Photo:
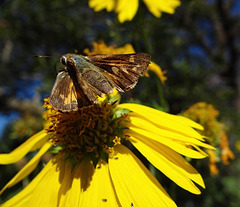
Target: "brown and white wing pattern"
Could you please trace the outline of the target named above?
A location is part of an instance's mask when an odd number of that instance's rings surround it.
[[[57,77],[51,92],[49,99],[50,99],[50,103],[54,108],[62,111],[66,111],[75,110],[78,108],[77,97],[76,91],[72,80],[69,75],[66,71],[62,71],[58,73]]]
[[[79,81],[80,85],[76,85],[70,77],[70,76],[67,71],[62,71],[58,73],[55,83],[50,95],[50,104],[56,109],[65,112],[72,111],[76,111],[80,108],[90,105],[94,103],[98,103],[96,98],[98,94],[94,91],[89,88],[89,84],[82,80]],[[79,78],[81,78],[80,74],[79,73]]]
[[[106,78],[111,80],[113,83],[117,85],[116,89],[121,92],[124,91],[132,89],[136,84],[140,75],[144,74],[142,73],[147,70],[148,66],[150,63],[150,55],[143,53],[135,53],[133,54],[117,54],[91,55],[86,57],[93,65],[97,66],[102,73]],[[122,90],[118,89],[120,87]]]

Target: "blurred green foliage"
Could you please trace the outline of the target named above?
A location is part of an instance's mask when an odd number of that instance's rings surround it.
[[[213,104],[221,113],[221,118],[229,127],[230,148],[234,151],[236,158],[229,166],[219,165],[219,175],[211,176],[208,169],[208,160],[193,163],[202,175],[206,183],[206,188],[200,196],[193,195],[181,189],[160,175],[160,181],[176,203],[180,206],[227,206],[235,207],[240,206],[240,193],[239,189],[240,177],[240,165],[239,152],[234,146],[240,139],[239,125],[240,121],[240,85],[239,81],[240,67],[240,6],[237,0],[226,1],[222,0],[184,0],[174,15],[164,14],[159,20],[150,14],[140,0],[140,7],[137,14],[131,22],[119,23],[115,14],[104,11],[95,13],[88,5],[88,0],[36,0],[32,1],[18,0],[5,0],[0,3],[0,109],[2,114],[19,113],[19,119],[8,125],[5,130],[0,141],[0,152],[9,152],[15,148],[27,138],[41,129],[42,125],[42,117],[41,117],[43,98],[47,97],[53,84],[56,74],[54,67],[60,56],[66,53],[82,52],[85,48],[91,48],[94,41],[103,40],[108,44],[115,44],[119,47],[131,42],[137,52],[145,52],[151,54],[152,60],[166,70],[168,79],[163,87],[155,75],[150,72],[150,78],[141,78],[136,88],[122,99],[126,101],[128,97],[134,97],[137,102],[163,109],[171,113],[179,113],[196,102],[202,101]],[[17,172],[17,166],[0,166],[0,188]],[[20,183],[12,189],[5,192],[0,199],[4,200],[16,193],[29,180],[25,179],[25,183]],[[34,58],[33,55],[49,55],[51,58]],[[28,179],[33,178],[39,168],[32,173]],[[28,90],[34,90],[33,95],[28,95]],[[33,86],[36,80],[38,86]]]

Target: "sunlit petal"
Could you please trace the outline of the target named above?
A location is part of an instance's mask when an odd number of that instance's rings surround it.
[[[128,21],[132,20],[136,13],[138,8],[138,0],[130,0],[132,1],[126,0],[121,0],[119,1],[118,2],[116,8],[116,13],[117,11],[118,15],[119,22],[123,23],[124,21]]]
[[[128,103],[130,104],[123,104],[119,105],[119,107],[128,109],[135,112],[150,122],[152,122],[159,127],[171,131],[181,133],[189,137],[193,137],[202,141],[204,141],[200,134],[195,131],[195,130],[188,126],[189,123],[183,122],[179,122],[178,116],[176,119],[176,116],[157,110],[149,107],[138,104]]]
[[[149,66],[149,70],[153,71],[159,78],[160,79],[162,84],[165,84],[165,82],[167,79],[167,77],[163,75],[167,72],[166,71],[162,71],[162,70],[159,65],[158,65],[155,63],[151,61],[151,64]]]
[[[116,150],[117,154],[113,158],[109,159],[109,163],[110,173],[118,196],[122,206],[142,206],[144,203],[144,206],[165,206],[167,207],[176,206],[169,196],[155,178],[130,150],[122,145],[117,145]]]
[[[89,186],[85,189],[84,185],[81,188],[81,197],[80,201],[79,206],[96,206],[103,207],[107,206],[112,207],[112,206],[116,207],[121,205],[119,203],[114,189],[112,181],[111,182],[109,171],[108,164],[102,164],[94,169],[92,164],[89,162],[85,162],[84,165],[80,166],[78,167],[81,169],[79,173],[82,182],[86,180],[89,180]],[[85,169],[89,169],[88,173]],[[91,180],[88,179],[90,178]]]
[[[137,136],[139,137],[131,137],[133,146],[134,145],[151,163],[168,177],[174,181],[178,185],[194,194],[200,194],[200,191],[194,184],[191,180],[192,180],[201,186],[205,187],[202,179],[200,174],[180,155],[168,147],[150,139],[145,139],[145,137]]]
[[[182,3],[178,0],[144,0],[144,2],[147,6],[149,10],[154,16],[159,17],[161,16],[161,12],[165,12],[171,14],[173,14],[175,12],[175,8],[179,6]]]
[[[0,154],[0,164],[9,164],[14,163],[18,161],[24,157],[28,152],[33,151],[40,148],[47,140],[49,137],[45,131],[46,130],[43,130],[34,135],[21,145],[10,153],[8,154]]]
[[[170,131],[169,129],[161,128],[148,121],[143,117],[140,116],[133,113],[129,114],[129,120],[132,122],[127,125],[129,129],[130,129],[136,132],[138,131],[139,132],[141,131],[143,134],[146,130],[146,134],[148,132],[152,134],[153,133],[156,135],[151,138],[155,138],[155,140],[160,142],[164,139],[161,138],[163,137],[167,138],[173,141],[177,141],[178,142],[183,143],[186,145],[197,145],[211,149],[215,149],[212,146],[200,141],[197,139],[189,135],[187,135],[180,133],[177,131]],[[140,130],[144,130],[144,131],[142,131]]]
[[[177,131],[173,131],[167,128],[164,128],[164,124],[161,128],[153,123],[145,119],[145,117],[139,115],[133,112],[129,114],[129,119],[131,122],[128,127],[131,129],[133,128],[137,128],[144,129],[148,131],[153,132],[156,134],[177,140],[182,141],[189,142],[193,141],[193,143],[198,140],[190,136],[186,136],[185,134],[180,133]]]
[[[0,192],[0,194],[7,188],[9,188],[14,185],[20,181],[32,172],[36,167],[41,157],[52,145],[52,143],[50,142],[46,142],[48,143],[45,143],[38,153],[19,171],[4,187]]]
[[[180,123],[182,123],[187,126],[192,127],[196,129],[202,130],[204,129],[203,126],[202,126],[199,124],[195,122],[190,119],[183,116],[177,115],[178,116],[174,116],[175,120],[176,120]]]
[[[145,137],[145,139],[151,139],[163,144],[166,146],[170,146],[173,150],[183,155],[188,157],[197,159],[201,159],[209,155],[207,155],[207,154],[202,151],[197,151],[190,147],[192,144],[187,145],[186,143],[182,143],[177,141],[173,139],[165,138],[167,137],[161,136],[156,134],[142,129],[131,127],[128,133],[130,135],[134,137],[140,137],[138,136]]]
[[[31,201],[32,194],[34,190],[39,184],[39,183],[49,170],[50,171],[52,170],[50,169],[55,169],[52,161],[49,161],[48,163],[38,175],[32,180],[30,184],[25,187],[22,191],[17,194],[17,196],[12,197],[12,198],[3,204],[1,204],[1,207],[14,207],[33,206],[37,206],[34,204],[37,204],[40,199],[35,200],[33,204],[35,205],[29,205],[30,199]],[[40,194],[37,196],[41,195],[43,194]]]
[[[95,12],[105,9],[109,12],[113,10],[116,2],[116,0],[103,0],[105,1],[101,0],[89,0],[89,7],[93,8]]]
[[[30,206],[40,207],[45,206],[57,206],[59,202],[60,198],[58,194],[59,190],[61,186],[62,178],[70,175],[69,171],[71,165],[68,163],[64,162],[64,159],[60,156],[56,156],[55,158],[49,161],[51,166],[51,167],[42,178],[39,182],[38,184],[32,192],[31,198],[28,204]],[[39,194],[43,198],[45,199],[39,199]],[[37,203],[35,202],[38,201]]]

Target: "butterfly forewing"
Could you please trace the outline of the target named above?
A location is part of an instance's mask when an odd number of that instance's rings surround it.
[[[136,84],[138,79],[143,73],[143,72],[147,70],[148,66],[150,63],[150,55],[143,53],[138,53],[136,54],[113,54],[99,55],[95,55],[87,56],[87,59],[89,59],[91,63],[100,68],[101,72],[116,84],[123,90],[128,90],[133,88]]]

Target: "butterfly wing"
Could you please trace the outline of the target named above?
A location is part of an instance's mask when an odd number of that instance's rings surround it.
[[[136,84],[139,78],[147,69],[150,62],[150,55],[141,53],[137,54],[125,54],[93,55],[85,57],[68,54],[62,56],[62,60],[67,60],[65,70],[59,72],[56,79],[55,83],[50,95],[50,103],[54,108],[64,112],[71,111],[75,111],[82,107],[97,103],[98,103],[97,96],[103,96],[104,94],[108,94],[112,92],[115,87],[120,92],[132,89]]]
[[[84,106],[87,106],[97,102],[97,96],[102,96],[102,93],[100,92],[85,81],[84,81],[79,73],[78,78],[79,82],[78,80],[79,85],[74,84],[74,82],[66,71],[62,71],[58,73],[55,83],[50,95],[50,104],[56,109],[64,112],[71,111],[75,111]]]
[[[94,103],[98,103],[98,101],[97,97],[99,96],[103,96],[104,94],[100,91],[85,80],[83,78],[81,74],[79,72],[77,75],[77,81],[75,85],[77,93],[78,99],[78,108],[82,108],[81,107],[90,105]]]
[[[132,89],[136,84],[140,75],[141,76],[143,72],[147,70],[148,66],[150,63],[150,55],[143,53],[135,53],[133,54],[117,54],[91,55],[86,57],[93,65],[98,67],[101,72],[112,84],[116,86],[115,88],[120,92]]]
[[[77,110],[78,108],[77,95],[73,82],[70,77],[66,71],[62,71],[58,73],[56,80],[51,92],[49,99],[50,99],[50,103],[53,107],[54,108],[63,111]]]

